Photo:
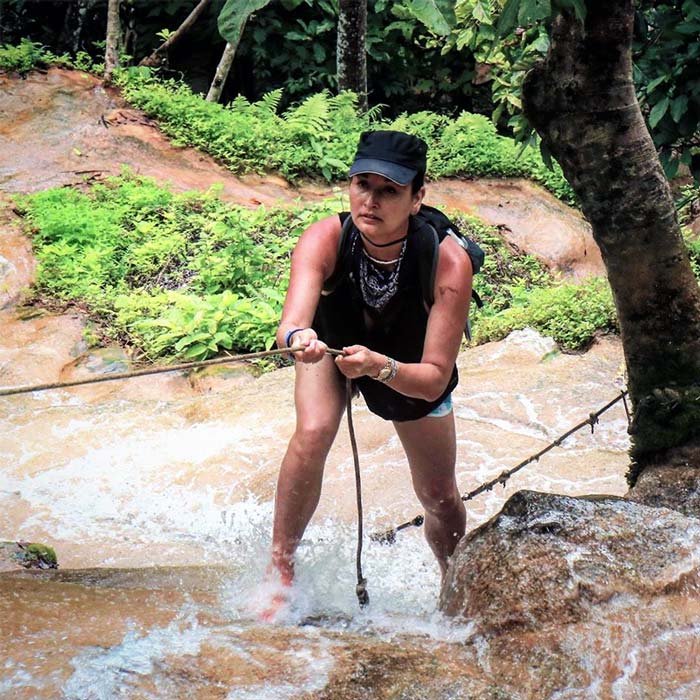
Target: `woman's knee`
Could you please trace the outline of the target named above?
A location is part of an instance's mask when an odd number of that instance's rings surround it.
[[[444,486],[434,485],[415,491],[418,498],[426,512],[436,517],[440,518],[448,516],[463,507],[461,497],[455,485],[445,484]]]
[[[296,449],[310,456],[325,458],[332,445],[338,430],[338,424],[335,422],[315,422],[311,424],[298,425],[293,436],[292,441]]]

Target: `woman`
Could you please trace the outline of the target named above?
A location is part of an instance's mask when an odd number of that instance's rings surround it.
[[[345,377],[351,378],[373,413],[392,421],[407,456],[415,492],[425,510],[425,534],[444,575],[452,551],[465,531],[465,510],[455,480],[455,428],[450,395],[457,382],[456,360],[465,326],[471,293],[472,267],[463,249],[448,236],[440,242],[432,307],[426,309],[421,290],[419,260],[422,251],[420,223],[415,219],[423,201],[427,146],[421,139],[394,130],[363,133],[350,173],[350,215],[352,219],[341,261],[338,252],[345,215],[329,217],[312,225],[303,233],[293,253],[290,283],[277,336],[278,346],[299,348],[293,353],[296,364],[295,402],[297,423],[279,472],[273,530],[272,567],[283,586],[291,586],[294,574],[294,553],[319,500],[326,457],[335,437],[345,405]],[[325,353],[328,347],[342,348],[346,355],[333,358]]]

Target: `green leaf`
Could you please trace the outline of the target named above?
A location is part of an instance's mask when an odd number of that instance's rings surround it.
[[[227,42],[235,46],[238,46],[246,22],[251,14],[263,8],[269,4],[270,0],[227,0],[220,13],[218,19],[218,28],[221,35]]]
[[[681,119],[687,110],[688,102],[688,98],[686,95],[682,95],[675,98],[671,104],[671,115],[675,123],[679,123]]]
[[[664,116],[669,106],[670,101],[668,96],[665,96],[652,107],[649,117],[649,127],[654,128]]]
[[[669,76],[665,75],[659,76],[647,84],[646,89],[647,94],[651,94],[657,86],[658,86],[662,83],[668,80]]]
[[[542,159],[547,168],[551,171],[554,171],[554,166],[550,151],[545,142],[541,140],[539,146]]]
[[[700,31],[700,22],[682,22],[675,27],[675,31],[682,34],[691,35],[697,35]]]
[[[518,15],[518,23],[522,26],[528,25],[541,20],[547,18],[551,15],[551,7],[550,0],[521,0]]]
[[[542,54],[546,54],[550,46],[550,42],[549,38],[547,34],[543,34],[534,41],[532,45],[531,45],[533,49]]]
[[[678,157],[674,156],[671,150],[666,150],[659,153],[660,160],[667,179],[671,180],[676,175],[680,163]]]
[[[586,9],[585,0],[572,0],[576,18],[582,23],[586,22],[585,21],[586,15]]]
[[[497,23],[496,32],[499,37],[505,37],[510,31],[516,27],[519,10],[521,4],[521,0],[507,0],[501,12]]]
[[[426,26],[428,30],[435,34],[443,36],[449,34],[451,27],[445,15],[438,6],[436,0],[407,0],[406,7],[413,16],[419,21]]]
[[[484,24],[488,25],[492,24],[492,20],[487,8],[484,7],[480,0],[477,0],[474,5],[472,12],[473,18],[477,20],[480,24]]]
[[[196,358],[204,356],[208,350],[208,346],[200,343],[189,348],[184,354],[184,358]]]

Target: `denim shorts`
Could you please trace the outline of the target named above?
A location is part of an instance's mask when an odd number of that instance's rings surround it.
[[[443,402],[427,415],[427,417],[441,417],[447,415],[451,412],[453,408],[452,397],[451,392]]]

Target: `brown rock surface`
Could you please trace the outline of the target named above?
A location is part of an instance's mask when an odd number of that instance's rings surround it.
[[[606,496],[576,498],[521,490],[510,498],[498,515],[466,536],[458,546],[441,590],[440,607],[446,614],[472,620],[479,631],[493,636],[511,630],[543,631],[549,627],[606,619],[609,610],[617,615],[625,609],[632,613],[650,601],[668,597],[679,600],[700,601],[700,523],[672,510],[649,507],[623,499]]]
[[[21,223],[18,216],[13,213],[9,197],[0,193],[0,310],[7,308],[18,302],[23,291],[33,283],[36,266],[31,244],[21,228]]]
[[[591,226],[579,212],[563,203],[541,187],[526,180],[491,179],[459,180],[444,179],[429,185],[426,201],[474,215],[491,225],[498,227],[504,239],[517,249],[535,256],[552,269],[566,276],[578,279],[606,274],[600,251],[592,236]]]
[[[332,619],[303,622],[299,625],[261,626],[230,612],[233,573],[220,567],[193,567],[0,574],[0,618],[2,622],[0,696],[21,700],[64,698],[87,700],[124,696],[136,700],[156,699],[241,700],[509,700],[695,700],[700,690],[700,670],[698,666],[700,605],[697,597],[661,596],[632,608],[624,599],[612,599],[604,616],[566,625],[551,625],[530,631],[512,629],[494,637],[475,635],[473,627],[441,622],[443,635],[390,632],[351,621],[340,624]]]
[[[0,161],[0,189],[8,193],[37,191],[51,187],[82,183],[87,179],[119,174],[124,164],[140,175],[153,177],[161,183],[169,182],[175,190],[205,190],[215,184],[222,184],[222,196],[243,205],[254,206],[291,202],[301,195],[318,199],[319,194],[312,184],[300,192],[278,178],[239,178],[218,164],[210,157],[194,149],[174,147],[153,121],[129,107],[114,89],[105,89],[96,77],[82,72],[52,68],[46,74],[35,72],[20,80],[0,75],[0,151],[4,155]],[[319,192],[327,192],[325,185]]]

